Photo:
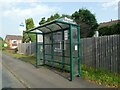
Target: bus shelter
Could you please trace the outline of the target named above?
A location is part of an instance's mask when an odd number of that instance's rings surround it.
[[[69,71],[69,78],[71,82],[73,80],[75,75],[80,76],[80,43],[80,26],[76,24],[76,23],[69,19],[67,19],[66,17],[64,18],[57,19],[52,21],[39,26],[31,29],[25,32],[25,33],[29,33],[36,34],[36,68],[39,64],[38,65],[39,60],[41,60],[43,65],[48,65],[52,67],[58,68],[58,67],[63,71]],[[39,56],[39,52],[40,50],[38,48],[38,36],[40,33],[43,37],[43,42],[42,47],[43,45],[42,52],[42,57],[38,58]],[[41,31],[42,32],[37,32],[37,31]]]

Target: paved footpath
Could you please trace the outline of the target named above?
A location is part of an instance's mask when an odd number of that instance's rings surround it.
[[[32,65],[28,63],[22,61],[18,59],[12,57],[3,53],[2,55],[2,59],[3,65],[5,65],[16,78],[27,87],[30,88],[103,88],[105,87],[97,84],[95,84],[91,83],[84,80],[85,79],[77,78],[76,80],[72,81],[72,82],[66,79],[50,70],[44,67],[43,66],[37,69]]]

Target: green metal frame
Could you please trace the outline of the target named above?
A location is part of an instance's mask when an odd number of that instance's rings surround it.
[[[57,63],[62,64],[62,70],[64,70],[65,65],[71,66],[70,67],[70,80],[71,82],[74,78],[74,58],[77,58],[78,62],[78,76],[80,76],[81,69],[80,66],[80,26],[76,24],[69,23],[57,20],[52,21],[50,22],[37,27],[29,30],[24,33],[29,33],[36,34],[36,67],[38,67],[38,44],[37,40],[38,42],[38,38],[37,36],[38,34],[42,34],[43,36],[43,65],[47,64],[46,63],[46,61],[48,61],[52,63],[52,67],[54,63]],[[62,57],[61,55],[62,59],[62,62],[55,61],[54,58],[55,54],[54,56],[54,49],[53,44],[54,46],[53,37],[53,33],[57,33],[55,32],[62,32]],[[70,59],[70,64],[65,63],[65,56],[66,58],[65,53],[64,43],[65,45],[64,40],[64,31],[67,29],[68,29],[69,33],[69,39],[70,39],[69,43],[70,49],[70,53],[69,51],[70,55],[69,57]],[[78,32],[77,36],[78,44],[77,42],[78,48],[78,54],[77,56],[79,57],[74,57],[73,54],[73,44],[76,44],[74,43],[73,42],[73,38],[72,40],[73,36],[72,38],[73,29],[72,28],[73,26],[77,28],[77,34]],[[48,35],[46,34],[51,34],[52,36],[52,44],[48,44],[51,45],[51,54],[46,54],[45,51],[46,50],[45,47],[46,43],[45,45],[45,35]],[[61,28],[59,24],[56,24],[62,29],[56,30],[58,31],[53,31],[47,27],[47,26],[51,24],[55,24],[58,23],[64,24],[69,26],[69,28],[65,28],[63,30],[62,26]],[[46,33],[42,32],[44,33],[33,32],[34,30],[42,28],[43,27],[47,28],[51,31]],[[45,55],[49,55],[53,57],[51,59],[53,60],[47,60],[45,57]]]
[[[73,72],[73,46],[72,33],[72,25],[70,25],[69,33],[70,35],[70,81],[72,81],[74,77],[72,76],[74,75]]]
[[[80,62],[80,27],[79,25],[77,29],[78,35],[77,34],[78,40],[78,76],[80,76],[81,69]]]
[[[36,35],[36,67],[38,67],[38,41],[37,32]]]
[[[45,65],[45,35],[43,33],[43,65]]]
[[[65,57],[64,59],[65,54],[64,49],[64,31],[62,31],[62,64],[63,62],[62,70],[63,70],[65,66],[64,62],[65,64]]]

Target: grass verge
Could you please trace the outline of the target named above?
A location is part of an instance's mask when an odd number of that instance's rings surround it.
[[[111,73],[105,70],[100,70],[90,67],[88,67],[84,65],[82,65],[81,70],[82,68],[82,72],[80,73],[82,73],[82,77],[93,82],[104,85],[108,87],[116,87],[116,88],[120,87],[119,84],[120,86],[120,75],[119,74]]]
[[[14,53],[13,53],[6,51],[2,51],[5,53],[16,58],[26,62],[28,62],[34,65],[35,65],[35,56],[30,56],[22,54]]]

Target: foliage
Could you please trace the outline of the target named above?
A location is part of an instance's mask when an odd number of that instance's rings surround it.
[[[0,50],[2,50],[3,44],[3,40],[0,36]]]
[[[0,36],[0,40],[3,40],[2,36],[1,38]]]
[[[32,18],[28,18],[25,22],[26,22],[26,30],[28,30],[35,27],[34,24],[34,22]]]
[[[56,19],[60,18],[60,16],[57,12],[56,14],[52,15],[51,15],[46,21],[44,16],[41,20],[40,19],[39,25],[43,24],[47,22],[49,22]]]
[[[117,23],[110,26],[105,26],[98,29],[100,36],[108,35],[119,34],[120,34],[120,22]]]
[[[39,23],[39,25],[41,25],[45,23],[46,21],[45,22],[45,17],[43,17]]]
[[[32,41],[30,42],[35,42],[36,38],[37,37],[33,34],[31,34],[23,33],[23,40],[21,41],[26,42]],[[34,22],[32,18],[28,18],[28,20],[27,18],[25,22],[26,24],[26,30],[28,30],[35,27],[34,24]]]
[[[65,17],[70,18],[71,18],[71,16],[66,14],[62,14],[61,18]]]
[[[15,53],[19,52],[18,51],[18,48],[15,48]]]
[[[117,83],[120,83],[120,75],[113,73],[111,73],[105,70],[99,70],[101,69],[98,70],[94,68],[85,66],[86,65],[82,65],[81,69],[82,67],[82,77],[86,79],[90,80],[96,83],[106,85],[107,86],[118,87],[119,84]]]
[[[56,14],[52,15],[48,18],[46,22],[49,22],[56,19],[60,18],[60,16],[57,12]]]
[[[0,37],[0,50],[4,50],[5,48],[9,48],[9,43],[8,45],[7,43],[8,46],[6,47],[4,47],[5,42],[6,43],[3,39],[3,38]]]
[[[93,14],[87,9],[79,9],[79,11],[74,12],[72,15],[72,20],[73,18],[75,22],[76,21],[77,24],[80,24],[81,28],[81,37],[84,38],[82,37],[86,38],[84,37],[89,37],[93,36],[94,32],[97,28],[98,26],[97,21],[94,14]]]

